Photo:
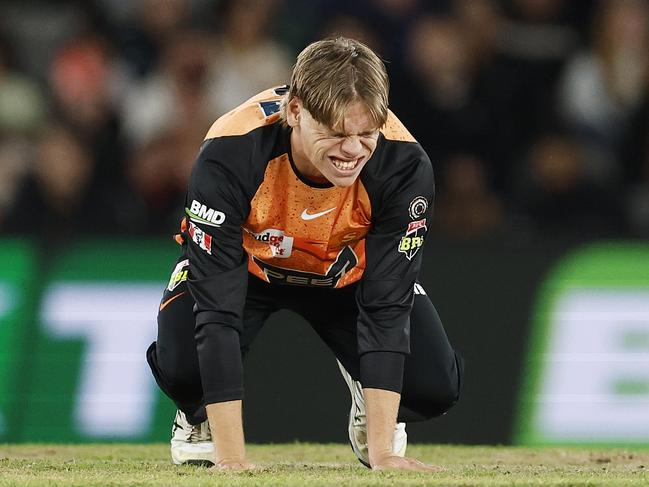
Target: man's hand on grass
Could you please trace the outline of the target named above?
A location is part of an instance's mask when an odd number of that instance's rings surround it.
[[[256,470],[260,469],[255,465],[250,463],[245,460],[221,460],[209,469],[212,471],[219,472],[236,472]]]
[[[391,454],[379,458],[376,462],[372,462],[372,470],[382,471],[383,470],[401,470],[422,472],[435,473],[441,472],[445,470],[443,467],[425,464],[422,462],[413,458],[403,457]]]

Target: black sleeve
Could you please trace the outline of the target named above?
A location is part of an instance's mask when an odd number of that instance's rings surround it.
[[[239,339],[242,328],[242,319],[247,287],[247,258],[242,246],[242,225],[249,212],[249,198],[240,169],[242,165],[232,159],[241,159],[246,149],[237,137],[209,139],[200,152],[191,176],[185,206],[187,221],[186,237],[190,269],[188,283],[189,290],[195,302],[195,335],[204,394],[205,404],[243,398],[242,370]]]
[[[400,392],[404,364],[393,359],[379,361],[370,355],[382,352],[394,352],[407,355],[410,351],[410,314],[414,293],[414,286],[421,266],[422,248],[431,223],[434,195],[434,178],[430,161],[418,144],[410,144],[406,159],[399,162],[403,165],[398,172],[393,173],[373,203],[372,227],[365,240],[366,268],[357,292],[357,300],[359,309],[358,328],[358,345],[361,358],[361,383],[376,380],[363,373],[374,367],[393,368],[397,366],[397,370],[375,371],[374,376],[382,378],[380,388]],[[399,161],[391,161],[396,165]]]

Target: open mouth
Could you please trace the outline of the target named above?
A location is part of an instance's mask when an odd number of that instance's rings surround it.
[[[342,160],[334,157],[330,157],[330,159],[335,168],[341,171],[353,171],[357,167],[360,162],[362,158],[359,158],[349,161]]]

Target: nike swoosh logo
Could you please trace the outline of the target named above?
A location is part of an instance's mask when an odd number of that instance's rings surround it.
[[[306,209],[302,212],[301,217],[303,220],[307,220],[307,221],[315,219],[325,215],[335,210],[337,208],[335,207],[321,212],[320,212],[312,214],[309,214]]]
[[[180,297],[186,293],[185,291],[173,296],[166,301],[160,304],[159,311],[161,311],[169,304],[176,299]]]

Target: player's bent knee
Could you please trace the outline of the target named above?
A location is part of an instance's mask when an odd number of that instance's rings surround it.
[[[447,374],[442,377],[437,375],[434,383],[429,384],[427,388],[414,397],[403,398],[404,405],[411,413],[411,420],[419,421],[431,419],[444,414],[448,411],[459,401],[463,376],[463,359],[457,355],[456,360],[456,366]]]
[[[449,410],[459,401],[463,380],[464,362],[461,356],[456,354],[455,366],[452,370],[446,377],[443,386],[438,386],[435,396],[435,400],[431,404],[428,413],[433,417],[441,415],[445,413]]]
[[[434,394],[431,394],[425,401],[421,401],[417,412],[425,419],[430,419],[444,414],[452,408],[458,401],[460,396],[460,392],[458,384],[452,385],[449,382],[448,387],[435,390]]]
[[[158,357],[155,341],[147,350],[146,355],[147,361],[151,369],[153,375],[160,388],[170,397],[174,399],[185,396],[196,396],[200,397],[202,393],[202,389],[199,370],[194,367],[189,367],[175,366],[173,360],[169,361],[169,357]]]

